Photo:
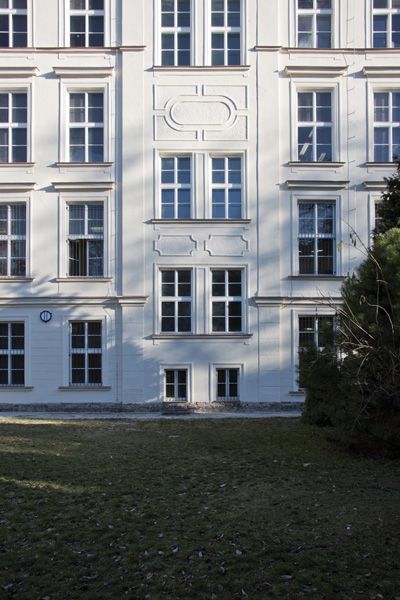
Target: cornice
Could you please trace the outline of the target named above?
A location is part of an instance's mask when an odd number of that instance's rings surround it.
[[[387,184],[384,180],[380,180],[382,181],[364,181],[363,184],[365,189],[371,191],[381,191],[385,189]]]
[[[26,182],[20,181],[22,182],[0,182],[0,192],[26,192],[34,190],[36,187],[36,183],[32,182]]]
[[[385,65],[387,66],[369,66],[363,67],[363,74],[367,77],[373,77],[377,78],[381,77],[388,78],[396,77],[400,77],[400,66],[393,67]]]
[[[321,296],[310,297],[296,296],[291,297],[287,296],[254,296],[252,299],[253,304],[258,307],[281,306],[286,306],[297,305],[301,306],[312,305],[330,306],[333,304],[340,304],[343,300],[340,296],[328,297],[325,298]]]
[[[4,78],[11,77],[9,78],[16,77],[32,77],[38,75],[39,71],[37,67],[30,67],[24,66],[25,67],[16,66],[10,67],[0,66],[0,77]]]
[[[79,67],[74,67],[56,66],[52,68],[57,77],[62,78],[87,78],[91,77],[96,78],[104,78],[112,76],[114,71],[114,67],[89,67],[85,66]]]
[[[348,68],[346,65],[342,66],[312,66],[306,65],[302,66],[298,65],[287,65],[284,70],[286,74],[290,77],[308,77],[312,76],[317,77],[337,77],[341,76],[345,74]]]
[[[52,182],[53,188],[57,191],[63,192],[66,191],[102,191],[111,190],[114,188],[115,182],[113,181],[97,181],[93,182],[73,181],[66,182]]]
[[[335,190],[344,189],[348,186],[349,182],[348,180],[337,181],[329,180],[287,180],[286,185],[288,189],[307,190]]]

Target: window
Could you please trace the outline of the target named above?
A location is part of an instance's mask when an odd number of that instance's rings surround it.
[[[191,156],[176,156],[174,157],[165,157],[161,158],[161,217],[164,219],[186,219],[191,217]]]
[[[374,232],[378,234],[381,232],[382,214],[382,210],[383,200],[379,199],[374,201]]]
[[[0,163],[18,163],[27,161],[27,92],[0,92]]]
[[[334,316],[299,316],[299,350],[306,348],[313,345],[321,350],[323,349],[331,342],[334,330]]]
[[[335,207],[334,203],[324,202],[311,202],[308,201],[299,203],[299,228],[298,241],[299,263],[299,274],[306,275],[331,275],[335,273]]]
[[[27,0],[0,0],[0,47],[27,47]]]
[[[239,400],[239,369],[235,368],[216,368],[217,389],[217,393],[216,395],[217,401],[235,401]]]
[[[25,382],[25,326],[23,322],[0,322],[0,386],[24,386]]]
[[[165,397],[166,401],[173,401],[180,402],[188,400],[188,376],[187,369],[164,369],[165,381]]]
[[[161,0],[161,64],[167,66],[181,66],[190,65],[191,61],[191,0]]]
[[[69,44],[72,47],[104,47],[104,0],[70,0],[70,29],[69,33],[70,37]]]
[[[103,92],[69,92],[69,120],[68,129],[69,137],[68,141],[69,153],[69,161],[74,162],[102,162],[104,159],[104,96]]]
[[[161,270],[161,332],[166,333],[170,332],[177,333],[187,333],[192,331],[192,271],[189,269],[169,270]]]
[[[222,332],[233,333],[242,331],[242,306],[243,302],[242,293],[242,271],[237,269],[227,269],[223,270],[212,270],[212,332]]]
[[[373,0],[373,48],[396,48],[400,47],[400,0]]]
[[[242,161],[240,157],[214,157],[211,159],[212,171],[212,218],[240,219],[242,215]]]
[[[70,385],[87,386],[98,386],[102,384],[102,323],[99,321],[70,321]]]
[[[67,206],[68,214],[68,275],[74,277],[83,277],[87,276],[100,277],[104,276],[104,208],[102,203],[74,203]]]
[[[241,0],[211,0],[211,61],[212,65],[239,65],[241,62]]]
[[[297,0],[297,46],[305,48],[331,48],[332,44],[332,0]]]
[[[23,277],[26,275],[26,204],[0,204],[0,277],[16,276]]]
[[[374,93],[374,161],[379,162],[394,162],[400,158],[400,91],[395,91],[391,92],[380,92]]]
[[[325,162],[332,161],[332,93],[323,91],[306,91],[298,93],[298,161]]]

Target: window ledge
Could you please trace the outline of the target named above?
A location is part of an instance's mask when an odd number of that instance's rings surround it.
[[[324,280],[331,281],[344,281],[345,277],[344,276],[332,275],[320,275],[314,274],[316,275],[302,275],[288,276],[287,279],[290,280],[314,281],[319,281]]]
[[[112,389],[111,386],[100,386],[102,385],[97,386],[93,385],[94,386],[59,386],[59,391],[66,392],[86,392],[109,391]]]
[[[168,334],[165,333],[161,334],[154,334],[150,337],[155,340],[167,340],[171,339],[175,340],[179,339],[184,340],[194,340],[201,339],[205,340],[210,339],[226,340],[239,339],[249,339],[253,337],[253,334],[241,333],[218,333],[196,334],[188,334],[172,333]]]
[[[1,162],[0,164],[0,168],[31,168],[35,166],[35,162]]]
[[[107,168],[112,167],[114,163],[112,162],[55,162],[55,166],[62,168]]]
[[[185,66],[181,65],[176,66],[164,65],[153,65],[153,71],[158,72],[219,72],[223,71],[234,72],[240,71],[239,72],[247,71],[250,69],[250,65],[189,65]]]
[[[297,167],[304,166],[302,167],[324,168],[336,168],[344,166],[347,163],[336,161],[290,161],[287,163],[289,167]]]
[[[16,276],[16,277],[11,276],[9,277],[0,277],[0,282],[12,282],[10,283],[17,282],[30,282],[34,281],[34,278],[32,277],[20,277]]]
[[[251,219],[198,219],[192,218],[194,219],[152,219],[150,222],[153,224],[163,224],[167,225],[180,224],[211,224],[238,225],[242,225],[251,223]]]
[[[369,161],[371,162],[366,162],[365,165],[367,167],[374,167],[391,168],[395,169],[397,163],[395,162],[381,162]]]
[[[328,180],[315,179],[311,180],[287,180],[286,185],[288,189],[294,189],[305,190],[316,189],[333,190],[344,189],[349,185],[349,180],[340,180],[342,181]]]
[[[289,394],[291,396],[303,397],[305,394],[305,392],[301,390],[293,390],[295,391],[290,391]]]
[[[33,386],[20,386],[14,385],[16,386],[0,386],[0,392],[28,392],[34,390]]]
[[[106,282],[110,282],[114,279],[110,277],[98,277],[84,276],[82,277],[61,277],[55,278],[56,283],[57,282],[67,282],[71,283],[76,282],[90,282],[95,283],[99,282],[101,283]]]

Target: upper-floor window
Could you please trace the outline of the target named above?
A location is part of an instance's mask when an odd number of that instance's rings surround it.
[[[332,161],[332,93],[329,91],[303,91],[298,93],[298,127],[297,131],[298,155],[298,160],[301,161],[325,162]]]
[[[383,202],[380,198],[374,201],[374,232],[378,234],[381,232],[382,226],[382,210]]]
[[[0,92],[0,163],[27,162],[27,113],[27,92]]]
[[[335,215],[335,204],[331,202],[317,201],[318,202],[305,201],[301,201],[298,206],[299,215],[298,250],[299,275],[333,275],[335,272],[335,258],[336,238]]]
[[[191,172],[191,156],[169,156],[161,158],[161,218],[166,219],[187,219],[191,217],[191,183],[192,179]]]
[[[15,204],[0,204],[0,277],[24,277],[26,274],[26,205],[21,203]]]
[[[243,331],[243,319],[242,270],[238,269],[212,269],[212,290],[211,294],[212,312],[212,332],[217,332],[235,333]]]
[[[400,91],[394,91],[390,92],[378,92],[374,93],[374,161],[379,162],[392,162],[400,159]]]
[[[373,0],[373,48],[396,48],[400,47],[400,0]]]
[[[78,385],[83,386],[98,385],[102,384],[102,321],[70,321],[70,342],[69,346],[70,352],[70,385]]]
[[[22,322],[0,322],[0,386],[24,386],[25,380],[25,324]]]
[[[311,48],[331,48],[332,44],[332,0],[297,0],[297,43],[298,47]]]
[[[239,65],[241,62],[241,0],[211,0],[211,61],[212,65]]]
[[[69,92],[69,99],[68,145],[70,162],[102,162],[104,159],[104,93],[99,91],[91,92]]]
[[[0,0],[0,47],[27,47],[27,0]]]
[[[104,0],[70,0],[69,25],[69,45],[72,47],[100,47],[104,46]]]
[[[68,245],[68,274],[72,277],[102,277],[104,273],[104,207],[102,203],[73,203],[68,205],[68,237],[67,241]]]
[[[189,269],[163,269],[161,272],[161,332],[166,333],[188,333],[192,331],[192,271]]]
[[[211,158],[212,172],[212,218],[233,219],[240,219],[242,215],[242,161],[241,157],[229,156],[220,156]]]
[[[161,64],[167,66],[181,66],[190,65],[191,61],[191,0],[161,0]]]

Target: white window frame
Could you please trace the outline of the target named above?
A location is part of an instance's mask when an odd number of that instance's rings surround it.
[[[248,290],[247,279],[248,276],[246,267],[243,265],[216,265],[209,268],[209,273],[206,292],[209,299],[208,320],[207,328],[210,335],[223,335],[230,336],[246,334],[248,325],[247,316],[247,288]],[[225,271],[225,292],[227,288],[227,271],[241,271],[241,296],[230,296],[229,293],[222,296],[212,296],[212,273],[215,271]],[[240,331],[229,331],[227,324],[229,321],[229,312],[228,310],[229,302],[236,302],[241,301],[241,324],[242,326]],[[225,302],[225,331],[213,331],[213,309],[214,297],[216,302]]]
[[[22,323],[24,326],[24,348],[23,352],[24,360],[24,384],[13,384],[11,383],[0,385],[0,391],[8,389],[22,390],[30,386],[31,378],[30,363],[27,359],[27,356],[30,349],[30,339],[29,322],[28,317],[20,315],[10,315],[9,317],[0,317],[0,323],[5,323],[9,324],[16,323]],[[7,351],[8,352],[0,350],[0,354],[7,354],[9,357],[14,353]],[[10,377],[10,363],[8,369],[8,377]],[[20,351],[13,354],[16,354],[22,355]]]
[[[174,363],[170,364],[164,363],[160,365],[160,386],[159,397],[161,402],[175,402],[179,400],[175,399],[173,400],[166,397],[166,371],[169,370],[177,371],[178,370],[185,370],[187,374],[186,387],[187,385],[187,399],[185,400],[188,404],[192,402],[193,394],[193,388],[192,384],[193,380],[193,365],[190,363]]]
[[[241,401],[243,397],[243,389],[244,367],[243,363],[227,363],[212,363],[209,368],[210,396],[211,402],[230,402]],[[233,369],[238,371],[238,395],[236,398],[224,399],[218,397],[217,390],[217,370],[221,369],[225,370],[229,369]]]
[[[76,82],[68,82],[64,80],[60,81],[60,94],[61,98],[60,107],[60,161],[74,165],[78,165],[82,164],[87,165],[101,165],[112,160],[110,135],[111,129],[110,83],[106,83],[96,79],[97,80],[76,83]],[[103,161],[100,163],[92,162],[74,163],[69,160],[69,93],[103,93]]]
[[[104,133],[104,123],[105,119],[104,110],[104,92],[99,92],[84,91],[80,92],[69,92],[68,96],[69,100],[68,121],[67,125],[68,131],[67,138],[68,136],[68,152],[69,162],[89,163],[96,162],[104,162],[104,155],[105,153],[104,148],[105,144]],[[77,161],[71,160],[71,150],[72,146],[71,141],[71,133],[76,129],[84,129],[84,152],[85,156],[83,161]],[[90,147],[89,140],[90,131],[101,130],[103,139],[102,148],[102,152],[103,156],[101,161],[95,161],[89,160],[89,151]],[[89,109],[89,98],[91,94],[98,94],[101,93],[103,97],[103,118],[101,122],[95,121],[90,121],[88,117]],[[83,95],[85,100],[84,104],[85,120],[81,122],[71,121],[69,117],[71,108],[71,97],[75,95]]]
[[[226,220],[232,221],[239,220],[246,218],[247,210],[247,197],[246,158],[245,153],[224,153],[220,152],[218,153],[210,152],[208,156],[208,190],[207,217],[216,221],[216,222]],[[228,193],[230,189],[240,189],[241,193],[241,216],[229,218],[227,215],[228,213]],[[227,174],[228,176],[227,163],[229,158],[238,158],[241,162],[241,185],[233,185],[229,184]],[[213,193],[213,189],[221,189],[225,190],[225,216],[220,218],[216,217],[213,217],[213,203],[212,199]],[[213,184],[213,169],[212,167],[213,159],[225,159],[225,184]]]
[[[106,279],[111,277],[111,259],[111,245],[110,240],[111,222],[110,205],[111,207],[110,195],[99,195],[94,192],[86,192],[79,194],[59,194],[59,228],[60,236],[59,243],[58,276],[61,279],[70,280],[89,281],[99,279]],[[69,228],[69,218],[68,207],[72,204],[103,204],[103,274],[101,277],[97,276],[85,276],[77,277],[69,275],[69,250],[68,246]]]
[[[245,2],[240,0],[240,27],[231,27],[227,25],[221,26],[213,26],[211,21],[212,17],[212,0],[207,0],[206,6],[207,22],[206,33],[208,42],[207,46],[208,50],[206,57],[206,63],[212,66],[228,67],[233,66],[240,66],[244,64],[244,58],[245,54],[244,50],[245,46],[244,24],[246,23],[245,12]],[[228,50],[227,41],[229,33],[239,33],[240,39],[240,49],[239,51],[240,57],[239,64],[228,65],[227,54]],[[212,33],[220,33],[224,35],[224,61],[222,65],[213,65],[212,58]],[[227,6],[227,0],[225,0],[224,13],[224,23],[227,23],[227,17],[228,13]]]
[[[295,125],[290,128],[291,132],[291,161],[300,164],[311,164],[326,165],[327,168],[333,163],[340,161],[340,130],[339,100],[343,100],[339,83],[323,82],[316,80],[310,81],[306,83],[296,78],[292,78],[290,82],[291,114],[291,122]],[[331,92],[332,142],[332,161],[321,161],[317,163],[305,161],[299,161],[298,156],[298,128],[301,124],[298,120],[298,94],[304,92]]]
[[[26,94],[27,98],[27,117],[26,126],[20,127],[18,123],[15,123],[16,127],[13,127],[12,114],[10,119],[10,114],[8,124],[4,123],[0,124],[0,129],[8,128],[9,135],[8,152],[8,162],[1,162],[0,165],[15,164],[19,164],[23,165],[32,161],[32,121],[31,117],[32,113],[32,84],[18,84],[10,86],[4,86],[0,87],[0,94]],[[10,158],[12,159],[12,142],[10,134],[13,128],[21,128],[26,129],[27,149],[26,161],[22,162],[13,162]],[[10,95],[9,97],[9,108],[10,106]]]
[[[69,375],[68,386],[72,388],[80,388],[82,387],[92,389],[104,387],[104,341],[103,320],[93,318],[89,319],[71,318],[68,321],[69,354],[69,369],[68,367]],[[101,354],[101,383],[92,383],[88,382],[88,374],[89,370],[88,363],[88,354]],[[72,383],[72,354],[80,354],[84,354],[85,358],[85,382]],[[85,323],[85,344],[84,348],[79,348],[80,352],[72,352],[72,323]],[[100,323],[101,327],[101,344],[100,348],[93,348],[89,349],[88,344],[88,329],[87,325],[90,323]],[[93,350],[99,350],[94,353]]]
[[[311,9],[304,9],[298,8],[298,0],[294,0],[295,28],[295,42],[294,46],[298,48],[305,48],[319,50],[316,44],[317,40],[317,16],[322,15],[331,15],[331,44],[330,49],[334,48],[334,42],[335,20],[334,18],[335,14],[335,0],[331,0],[331,9],[320,9],[316,8],[316,0],[313,0],[314,7]],[[298,42],[299,30],[299,16],[311,16],[313,24],[312,27],[312,44],[310,47],[300,46]]]
[[[325,163],[333,162],[333,119],[330,121],[318,121],[317,116],[317,94],[323,93],[326,94],[330,94],[331,102],[330,107],[331,117],[333,117],[332,94],[330,91],[310,90],[303,91],[298,89],[297,100],[297,108],[299,111],[299,94],[312,94],[312,100],[313,98],[312,107],[313,117],[312,121],[301,121],[297,116],[297,138],[300,128],[310,128],[313,130],[312,153],[312,160],[307,160],[303,161],[300,157],[299,140],[297,139],[297,161],[302,162],[321,162]],[[319,160],[318,155],[317,130],[329,130],[331,135],[331,160]]]
[[[400,15],[400,8],[392,8],[392,0],[387,0],[391,7],[385,8],[379,8],[381,9],[374,8],[374,0],[370,0],[367,10],[371,16],[370,26],[371,28],[370,38],[371,48],[376,48],[381,49],[388,48],[397,48],[392,43],[392,15]],[[377,46],[377,47],[374,46],[374,16],[383,15],[387,16],[386,41],[386,46],[382,47]]]
[[[158,191],[158,199],[156,209],[156,214],[158,218],[169,221],[192,220],[194,217],[194,196],[193,192],[195,179],[194,174],[195,165],[194,160],[195,158],[193,153],[161,153],[158,158],[158,183],[157,187]],[[190,217],[178,217],[177,214],[178,204],[177,197],[179,189],[188,189],[190,194]],[[189,184],[181,184],[177,182],[177,175],[178,171],[177,164],[179,158],[186,158],[190,159],[190,180]],[[162,216],[163,205],[162,202],[162,194],[163,190],[174,190],[174,217],[172,218]],[[162,183],[162,159],[174,159],[174,183]]]
[[[194,282],[194,276],[195,276],[193,268],[179,266],[172,267],[159,266],[159,283],[158,287],[159,291],[159,332],[163,335],[174,335],[181,336],[194,334],[195,324],[195,318],[194,301],[195,297],[194,293],[195,289]],[[189,331],[178,331],[178,307],[180,302],[188,302],[189,300],[191,304],[191,311],[190,315],[191,323],[191,327]],[[169,302],[174,303],[174,331],[163,331],[162,326],[162,321],[163,313],[162,308],[163,302]],[[191,296],[181,296],[177,295],[178,277],[177,273],[180,271],[189,271],[191,274]],[[162,296],[162,273],[168,271],[174,273],[174,296]]]
[[[373,233],[375,229],[377,213],[376,212],[376,205],[382,203],[382,194],[384,191],[384,187],[382,187],[382,193],[373,193],[369,194],[368,201],[368,225],[369,241],[368,245],[371,249],[373,241]]]
[[[291,216],[292,230],[291,275],[297,277],[303,277],[309,279],[313,278],[318,279],[324,278],[337,277],[342,275],[342,254],[341,250],[342,230],[342,199],[340,195],[333,195],[316,192],[306,194],[293,194],[292,199],[291,208],[292,212]],[[334,256],[334,264],[335,270],[333,274],[322,274],[306,275],[300,274],[299,267],[298,239],[299,231],[299,212],[298,207],[300,203],[317,203],[319,202],[333,203],[335,206],[335,233]]]
[[[391,92],[400,93],[400,84],[395,81],[389,83],[386,81],[384,83],[376,79],[370,79],[367,83],[367,111],[368,117],[367,121],[368,125],[367,134],[368,139],[367,156],[368,163],[369,162],[384,166],[396,164],[391,161],[387,162],[375,162],[374,149],[374,139],[375,117],[374,113],[375,107],[374,98],[376,93],[386,93]]]
[[[24,279],[28,277],[30,273],[29,252],[29,239],[30,227],[29,210],[30,206],[26,198],[21,199],[19,196],[18,199],[0,199],[0,206],[7,206],[7,211],[8,213],[7,218],[8,230],[7,234],[0,234],[0,241],[7,241],[7,275],[0,275],[0,279]],[[22,275],[11,275],[11,254],[10,247],[12,241],[25,241],[25,273]],[[11,206],[25,206],[25,235],[11,234],[10,231],[10,224],[11,220],[10,215],[10,210]]]
[[[68,224],[67,243],[69,259],[68,270],[68,277],[81,277],[85,279],[98,278],[104,277],[104,249],[105,245],[104,232],[104,223],[105,219],[104,214],[104,203],[100,202],[96,203],[92,201],[88,202],[76,202],[67,204],[67,218]],[[75,241],[84,241],[86,250],[85,252],[86,256],[85,267],[86,275],[72,275],[70,272],[70,261],[71,257],[70,244]],[[102,242],[102,265],[101,274],[89,274],[89,268],[90,264],[88,247],[90,241],[95,241]],[[89,207],[92,205],[101,206],[103,220],[102,233],[100,234],[89,233],[88,229],[89,219]],[[70,232],[70,210],[72,206],[82,206],[84,209],[84,217],[83,221],[84,225],[84,232],[81,234],[74,234]]]
[[[388,103],[389,116],[393,115],[392,114],[393,103],[392,94],[395,93],[400,93],[400,89],[394,89],[378,90],[376,87],[373,92],[373,104],[372,108],[373,112],[373,129],[372,133],[373,157],[373,162],[381,162],[385,163],[390,162],[395,162],[394,160],[390,160],[390,158],[393,154],[393,150],[395,145],[393,142],[393,128],[400,129],[400,119],[396,122],[389,119],[389,121],[375,121],[375,95],[379,93],[384,93],[389,95],[389,105]],[[375,150],[375,128],[384,128],[389,130],[389,159],[386,161],[376,161]]]
[[[8,30],[11,42],[14,31],[12,24],[13,22],[13,16],[21,16],[25,15],[26,19],[27,33],[26,31],[27,38],[27,42],[25,46],[14,46],[12,42],[7,46],[2,46],[0,49],[7,48],[27,48],[31,46],[31,34],[30,36],[31,29],[30,16],[32,13],[31,0],[27,0],[27,9],[10,8],[10,2],[12,5],[12,0],[8,0],[9,8],[0,8],[0,15],[8,15]]]
[[[298,231],[297,255],[298,267],[298,275],[308,277],[335,276],[336,274],[336,248],[337,244],[336,239],[336,202],[329,202],[324,199],[315,201],[308,200],[304,201],[299,201],[298,206],[299,214],[301,205],[309,204],[313,205],[313,219],[314,231],[309,234],[302,234]],[[299,243],[300,239],[307,239],[312,240],[314,249],[314,273],[300,273],[300,262]],[[319,273],[318,262],[319,257],[318,240],[322,239],[332,240],[332,255],[333,267],[331,273]],[[318,218],[318,206],[321,205],[333,206],[333,234],[317,232]],[[300,222],[300,217],[298,217],[298,222]]]
[[[195,4],[193,0],[190,0],[190,27],[182,27],[177,25],[164,27],[162,24],[162,0],[157,0],[157,17],[155,25],[155,39],[158,39],[159,48],[158,53],[158,64],[168,68],[179,67],[189,67],[194,65],[194,34],[195,30],[194,23],[194,8]],[[179,65],[178,58],[178,47],[177,36],[181,33],[188,33],[190,38],[190,48],[189,52],[190,56],[188,65]],[[171,65],[163,65],[163,58],[162,37],[163,33],[174,35],[174,63]],[[178,14],[177,7],[177,0],[174,0],[175,4],[174,9],[174,20],[176,24]]]
[[[60,46],[70,47],[70,0],[59,0],[63,3],[59,13],[59,34]],[[104,0],[104,15],[103,19],[104,37],[104,47],[110,47],[114,40],[111,40],[111,15],[115,15],[115,0]],[[101,48],[97,46],[83,46],[81,47],[72,47],[74,48],[83,50],[85,48],[90,50],[92,48]]]

